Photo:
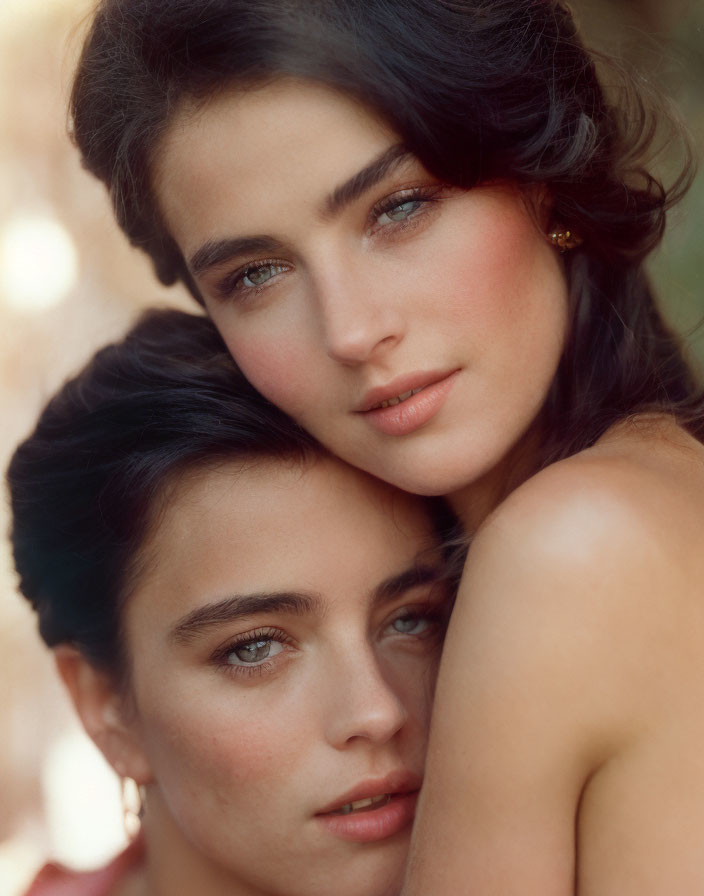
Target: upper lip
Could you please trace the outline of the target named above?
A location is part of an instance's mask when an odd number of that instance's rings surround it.
[[[366,392],[361,401],[355,409],[359,414],[376,408],[383,402],[398,397],[407,392],[423,388],[445,379],[456,370],[432,370],[430,371],[421,371],[399,376],[392,380],[388,384],[373,388]]]
[[[381,778],[367,779],[359,783],[345,793],[337,797],[321,809],[315,814],[326,814],[340,809],[350,803],[386,794],[410,793],[419,790],[422,782],[422,776],[416,774],[406,770],[396,770]]]

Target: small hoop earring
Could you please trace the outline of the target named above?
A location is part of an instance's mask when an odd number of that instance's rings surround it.
[[[139,835],[144,815],[144,790],[132,779],[124,776],[121,780],[121,798],[123,817],[123,825],[126,837],[131,842]]]
[[[582,242],[581,238],[574,234],[569,230],[563,231],[553,231],[548,234],[548,238],[552,245],[562,253],[575,248],[579,246]]]

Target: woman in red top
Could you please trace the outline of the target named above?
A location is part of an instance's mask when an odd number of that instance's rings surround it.
[[[56,864],[48,864],[39,873],[27,892],[25,896],[112,896],[117,893],[121,896],[130,896],[130,892],[138,895],[143,862],[143,842],[139,840],[132,844],[106,867],[92,872],[76,872]]]

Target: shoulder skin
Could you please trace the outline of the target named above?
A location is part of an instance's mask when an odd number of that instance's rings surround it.
[[[439,678],[427,772],[404,896],[433,892],[459,892],[489,896],[571,896],[577,885],[579,806],[589,785],[606,764],[629,752],[671,710],[673,692],[699,674],[704,681],[704,602],[701,596],[704,493],[703,451],[685,439],[674,445],[656,436],[618,438],[544,470],[515,491],[483,525],[472,545],[448,635]],[[441,848],[424,849],[425,836],[442,831]]]

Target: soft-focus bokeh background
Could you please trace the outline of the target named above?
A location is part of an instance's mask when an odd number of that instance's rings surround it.
[[[169,303],[194,308],[184,292],[158,286],[145,259],[129,248],[117,230],[102,188],[81,170],[77,156],[66,135],[66,97],[85,19],[91,4],[83,0],[0,0],[0,391],[3,423],[0,433],[0,464],[4,470],[14,443],[27,434],[40,407],[54,389],[100,345],[121,333],[144,305]],[[0,559],[0,894],[17,896],[47,854],[83,868],[102,862],[124,842],[118,786],[95,750],[77,730],[47,654],[38,641],[32,616],[17,596],[8,548],[3,542]],[[701,158],[704,145],[704,0],[574,0],[573,6],[592,45],[631,60],[675,100],[694,137]],[[704,176],[699,176],[686,202],[673,212],[668,240],[653,262],[653,271],[671,319],[681,331],[690,332],[704,315]],[[704,334],[692,337],[693,352],[704,359]],[[7,501],[0,506],[0,528],[8,529]]]

